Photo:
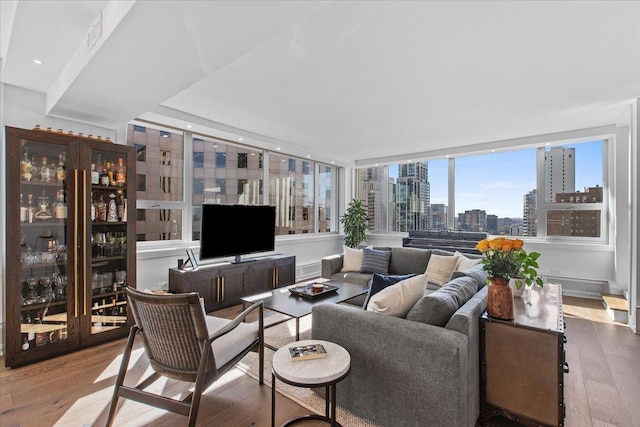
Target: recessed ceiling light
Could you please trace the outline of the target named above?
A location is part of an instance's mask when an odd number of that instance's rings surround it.
[[[186,127],[189,129],[193,128],[192,127],[192,125],[187,125]]]
[[[254,153],[250,153],[251,156],[254,156],[256,154]]]
[[[238,141],[243,141],[243,138],[239,137],[241,138],[238,138]]]
[[[331,161],[331,164],[335,164],[335,162],[333,161]]]
[[[311,158],[311,156],[309,155],[307,155],[306,158]]]
[[[33,63],[37,64],[38,65],[42,65],[43,63],[43,61],[39,59],[35,58],[37,59],[33,59]]]
[[[494,149],[491,150],[492,154],[493,153],[497,151]]]
[[[549,146],[552,144],[549,142],[544,145]]]

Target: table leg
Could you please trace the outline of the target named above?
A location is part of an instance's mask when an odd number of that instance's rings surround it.
[[[327,386],[325,388],[325,416],[329,419],[331,418],[330,409],[330,388],[331,387]]]
[[[299,341],[300,339],[300,318],[298,317],[296,317],[296,341]]]
[[[276,380],[275,375],[272,371],[272,397],[271,395],[272,404],[271,423],[271,427],[275,427],[275,416],[276,408],[275,410],[276,386]]]
[[[335,383],[331,385],[331,410],[332,414],[331,419],[331,423],[332,427],[336,427],[336,420],[337,416],[336,411],[336,383]]]

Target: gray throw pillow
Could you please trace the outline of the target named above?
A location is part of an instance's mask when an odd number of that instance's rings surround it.
[[[454,296],[448,293],[444,293],[437,290],[431,294],[420,299],[409,312],[406,317],[407,320],[414,321],[441,327],[445,326],[448,321],[458,308],[457,302]]]
[[[456,311],[476,294],[477,285],[474,279],[467,277],[463,277],[452,281],[436,291],[420,299],[408,313],[405,319],[413,321],[444,327]]]
[[[386,251],[367,248],[363,248],[363,255],[362,264],[360,270],[361,273],[371,273],[388,274],[389,264],[391,253],[390,251]]]
[[[391,249],[391,258],[389,264],[389,273],[394,275],[407,274],[423,274],[426,270],[432,252],[429,250],[414,248],[398,247]]]
[[[486,285],[487,279],[487,272],[483,268],[484,264],[478,264],[469,269],[465,270],[456,271],[451,275],[451,280],[455,279],[459,277],[470,277],[474,279],[477,283],[478,290],[482,289]]]

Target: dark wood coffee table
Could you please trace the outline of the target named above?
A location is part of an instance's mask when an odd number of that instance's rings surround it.
[[[265,328],[274,326],[295,318],[296,322],[296,341],[300,341],[300,318],[305,316],[311,314],[313,307],[320,304],[337,304],[367,293],[369,287],[347,283],[332,281],[322,281],[323,284],[338,286],[336,291],[312,298],[295,296],[289,290],[289,288],[301,286],[303,283],[275,289],[271,291],[248,296],[241,298],[243,309],[247,306],[259,301],[263,302],[264,308],[287,316],[288,318],[265,325]],[[269,348],[277,350],[275,347],[265,344]]]

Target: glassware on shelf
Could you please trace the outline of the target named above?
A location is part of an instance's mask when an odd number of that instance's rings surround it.
[[[98,248],[97,255],[97,257],[103,257],[105,256],[104,247],[106,246],[107,242],[106,238],[106,234],[102,232],[98,232],[100,233],[96,233],[94,238],[94,242]]]
[[[55,298],[61,300],[65,298],[66,294],[67,278],[66,274],[59,273],[55,275],[55,277],[54,282],[56,287],[56,291],[57,297]]]
[[[41,221],[45,221],[50,220],[53,216],[52,212],[50,208],[49,197],[47,197],[43,189],[42,194],[38,199],[38,209],[35,214],[35,218]]]

